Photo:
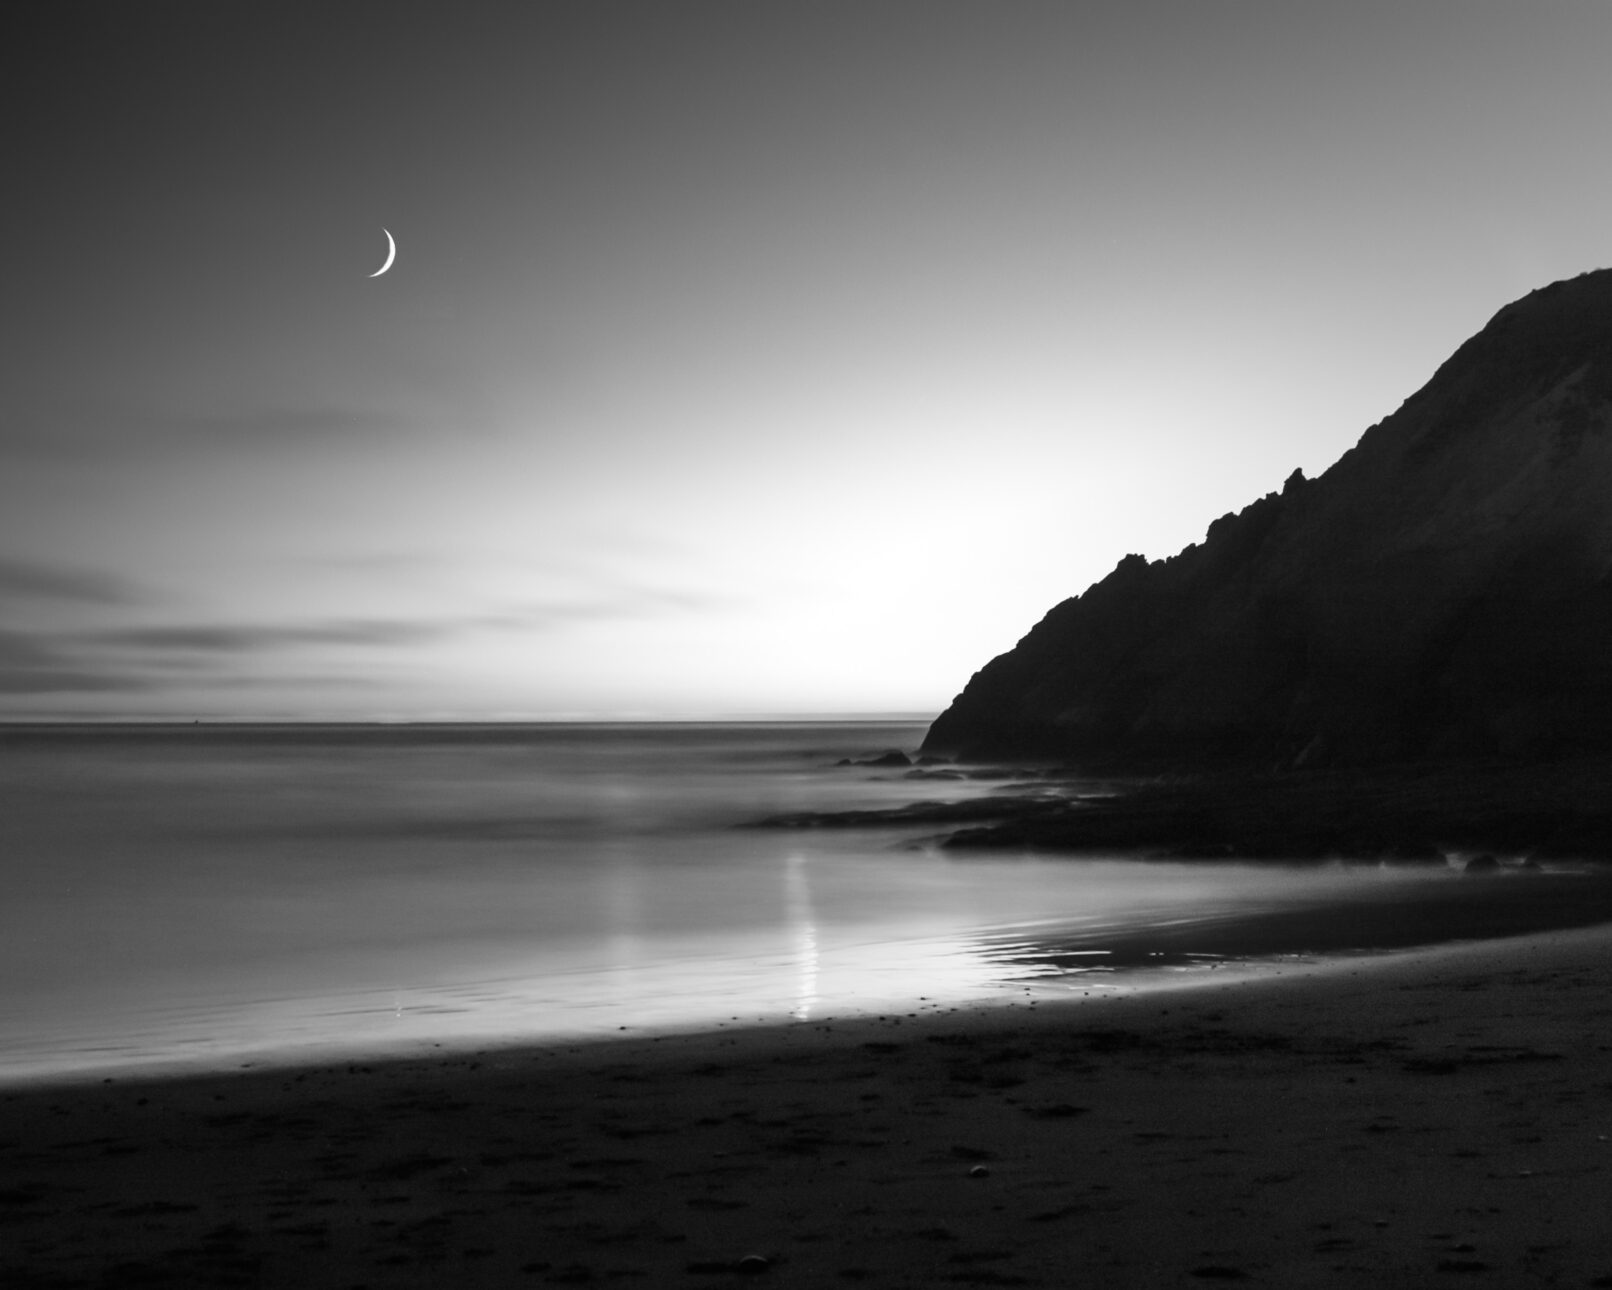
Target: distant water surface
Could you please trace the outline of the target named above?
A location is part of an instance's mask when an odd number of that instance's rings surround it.
[[[807,723],[707,725],[0,727],[0,1078],[172,1063],[205,1065],[598,1035],[645,1028],[820,1019],[861,1011],[914,1011],[1021,994],[1029,986],[1110,987],[1126,966],[1182,971],[1242,954],[1281,955],[1512,930],[1509,877],[1483,887],[1442,874],[956,856],[924,846],[923,829],[772,831],[739,827],[769,813],[876,806],[989,793],[992,784],[905,778],[901,770],[835,763],[919,743],[921,725]],[[1543,924],[1612,918],[1581,895],[1604,884],[1565,874],[1525,880]]]

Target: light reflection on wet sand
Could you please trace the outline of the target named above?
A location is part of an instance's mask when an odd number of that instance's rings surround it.
[[[833,883],[835,866],[796,850],[773,868],[781,915],[776,923],[713,935],[709,929],[672,934],[645,929],[654,889],[642,871],[619,865],[603,884],[610,921],[593,944],[512,954],[467,975],[447,963],[385,989],[317,988],[271,998],[239,988],[180,1004],[149,1003],[119,1018],[101,1017],[93,1034],[76,1025],[38,1026],[32,1043],[9,1043],[2,1074],[171,1062],[214,1064],[385,1053],[609,1036],[620,1033],[823,1020],[869,1013],[914,1013],[1072,991],[1123,992],[1180,985],[1182,976],[1297,957],[1424,943],[1406,932],[1402,911],[1446,903],[1494,913],[1477,934],[1521,931],[1552,922],[1592,921],[1612,885],[1596,877],[1501,879],[1527,885],[1508,890],[1451,876],[1383,875],[1221,869],[1216,878],[1233,893],[1207,902],[1199,889],[1206,875],[1187,866],[1097,864],[1088,875],[1107,907],[1072,918],[1030,917],[1013,922],[970,922],[959,904],[943,919],[932,904],[926,915],[823,926],[816,920],[814,883]],[[1074,894],[1081,863],[1038,862],[1010,867],[1047,906]],[[978,880],[1003,877],[985,865],[964,865],[951,894],[983,898]],[[1004,908],[999,886],[977,904]],[[1562,917],[1569,902],[1581,916]]]

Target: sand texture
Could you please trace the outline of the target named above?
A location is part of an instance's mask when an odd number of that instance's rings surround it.
[[[1381,958],[1162,995],[617,1043],[411,1062],[8,1090],[0,1094],[0,1286],[719,1286],[745,1280],[779,1287],[1094,1286],[1612,1286],[1612,931],[1591,929]]]

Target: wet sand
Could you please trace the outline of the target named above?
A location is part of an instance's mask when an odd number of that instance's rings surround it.
[[[784,1287],[1364,1285],[1612,1285],[1612,929],[1602,927],[1287,969],[1279,976],[1146,995],[446,1058],[0,1091],[0,1285],[29,1286],[719,1286],[743,1279]]]

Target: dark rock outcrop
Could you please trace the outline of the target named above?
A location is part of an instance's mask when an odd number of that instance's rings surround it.
[[[880,767],[896,767],[905,768],[913,765],[911,758],[905,753],[899,750],[890,750],[884,753],[860,759],[846,758],[841,759],[835,764],[842,767],[857,766]]]
[[[1504,308],[1445,362],[1427,384],[1315,481],[1295,471],[1282,488],[1211,524],[1204,541],[1160,562],[1130,554],[1105,580],[1051,610],[1014,648],[984,667],[930,729],[923,750],[976,758],[1045,758],[1109,766],[1378,764],[1418,759],[1523,758],[1612,750],[1612,271],[1601,270],[1543,288]]]

